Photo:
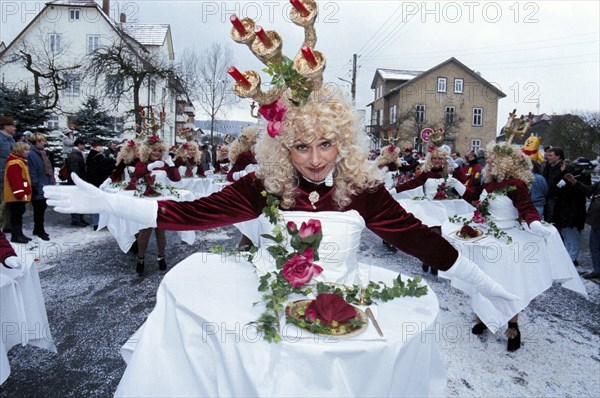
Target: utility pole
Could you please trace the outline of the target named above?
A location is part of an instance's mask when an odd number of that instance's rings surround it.
[[[357,54],[353,54],[353,60],[352,75],[351,92],[353,105],[357,104],[356,103],[356,86],[357,66]]]

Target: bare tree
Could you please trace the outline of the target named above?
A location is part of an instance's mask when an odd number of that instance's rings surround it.
[[[46,38],[49,34],[41,31],[39,31],[35,43],[23,42],[19,43],[14,56],[4,62],[5,64],[20,63],[26,70],[30,72],[33,78],[33,95],[38,104],[43,104],[46,109],[54,109],[58,107],[60,97],[62,90],[68,82],[68,74],[79,69],[82,65],[80,60],[73,60],[68,57],[69,49],[69,43],[51,43]]]
[[[202,109],[209,117],[211,121],[210,141],[213,145],[214,126],[215,121],[220,114],[231,107],[235,100],[230,90],[230,83],[226,71],[233,63],[233,58],[232,51],[228,48],[218,43],[214,43],[200,55],[195,50],[185,50],[179,63],[179,73],[189,93],[199,104]]]
[[[118,39],[109,45],[103,46],[90,55],[89,64],[87,71],[88,75],[92,76],[97,85],[104,83],[111,93],[111,97],[117,105],[122,96],[131,94],[134,108],[130,111],[135,115],[136,125],[142,125],[140,98],[140,91],[145,81],[149,83],[151,79],[164,79],[168,82],[171,89],[175,90],[177,86],[177,77],[176,68],[164,59],[152,54],[142,46],[125,39]]]

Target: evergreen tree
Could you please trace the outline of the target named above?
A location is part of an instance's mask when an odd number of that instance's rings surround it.
[[[79,132],[79,137],[90,143],[97,138],[108,141],[117,134],[115,132],[110,130],[111,118],[106,111],[101,108],[99,100],[95,97],[91,96],[82,104],[82,108],[77,112],[74,118],[74,122]]]
[[[19,89],[14,89],[10,88],[5,85],[0,83],[0,115],[12,116],[15,121],[17,127],[17,131],[38,131],[44,129],[43,125],[47,120],[50,115],[51,111],[38,101],[33,94],[28,93],[27,88]]]

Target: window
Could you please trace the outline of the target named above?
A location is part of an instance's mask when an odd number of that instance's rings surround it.
[[[447,79],[443,77],[439,77],[437,81],[437,92],[446,92],[446,85]]]
[[[482,115],[483,109],[481,108],[473,108],[473,112],[472,125],[475,126],[482,126]]]
[[[77,74],[67,74],[66,77],[66,82],[64,90],[65,95],[78,96],[80,92],[80,87],[81,83],[80,76]]]
[[[392,124],[396,122],[397,120],[397,105],[392,105],[394,106],[390,107],[390,115],[389,120],[390,118],[390,124]]]
[[[455,79],[454,82],[454,93],[463,93],[463,79]]]
[[[417,123],[424,123],[425,119],[425,105],[416,105],[416,112],[415,119]]]
[[[78,9],[70,9],[69,12],[70,21],[78,21],[80,18],[80,10]]]
[[[376,114],[376,123],[377,125],[381,125],[382,121],[382,116],[383,110],[378,110]]]
[[[112,117],[110,121],[109,128],[111,130],[116,133],[123,133],[124,129],[124,118],[122,117]]]
[[[100,46],[100,36],[98,35],[88,35],[87,38],[87,54],[91,54],[97,50]]]
[[[116,96],[120,95],[123,91],[123,80],[121,79],[116,75],[107,75],[106,80],[106,92],[107,96]]]
[[[153,80],[151,80],[150,83],[150,101],[152,102],[156,101],[156,82]]]
[[[49,34],[49,46],[50,52],[55,54],[59,52],[61,49],[61,35],[59,34]]]
[[[383,93],[383,85],[379,85],[376,89],[376,100],[382,97]]]
[[[453,106],[446,106],[445,109],[445,123],[449,125],[454,123],[455,107]]]
[[[57,116],[49,116],[47,121],[46,124],[48,129],[51,130],[58,130],[59,128],[59,117]]]
[[[472,139],[471,144],[471,151],[475,152],[481,149],[481,140],[479,139]]]

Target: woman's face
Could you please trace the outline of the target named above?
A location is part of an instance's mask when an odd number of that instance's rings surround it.
[[[196,147],[195,147],[191,145],[187,147],[187,156],[189,157],[193,157],[195,156],[197,152]]]
[[[445,157],[442,155],[436,154],[432,154],[431,159],[431,163],[433,168],[442,168],[444,164]]]
[[[298,139],[293,144],[291,150],[291,160],[293,165],[300,174],[311,181],[321,181],[325,179],[328,174],[332,171],[335,166],[338,153],[337,147],[328,140],[322,138],[318,138],[310,142],[304,142]]]
[[[149,160],[152,162],[157,161],[162,159],[163,155],[163,148],[159,145],[152,147],[151,151],[149,155]]]
[[[42,140],[39,140],[35,142],[35,144],[36,148],[40,149],[44,149],[45,145],[46,145],[46,141]]]

